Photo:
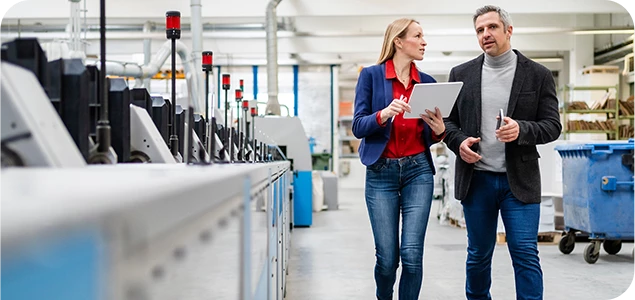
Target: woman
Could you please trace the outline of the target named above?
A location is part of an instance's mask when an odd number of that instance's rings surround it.
[[[377,286],[376,295],[378,299],[391,299],[400,257],[403,267],[399,287],[399,299],[418,299],[422,281],[423,246],[432,198],[434,169],[430,152],[430,145],[442,140],[446,132],[441,113],[437,108],[435,112],[427,111],[427,115],[420,115],[421,119],[403,119],[403,112],[410,112],[409,100],[414,84],[436,82],[431,76],[418,71],[413,61],[423,59],[426,45],[420,23],[411,19],[398,19],[390,24],[386,30],[381,54],[377,64],[361,70],[356,89],[353,129],[354,136],[362,139],[359,152],[362,163],[367,166],[365,196],[376,248],[375,282]],[[400,211],[403,218],[400,244],[399,231]]]

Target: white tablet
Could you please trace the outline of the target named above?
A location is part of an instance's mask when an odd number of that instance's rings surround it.
[[[463,84],[462,82],[445,82],[441,83],[425,83],[415,84],[409,102],[408,102],[411,107],[411,113],[404,113],[404,118],[409,119],[420,118],[419,114],[427,114],[426,109],[434,112],[436,107],[438,107],[444,117],[450,116],[449,115]]]

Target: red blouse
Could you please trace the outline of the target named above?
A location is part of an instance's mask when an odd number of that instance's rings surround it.
[[[415,155],[424,152],[426,149],[422,135],[424,128],[424,122],[421,118],[413,119],[403,119],[403,113],[394,117],[390,134],[390,138],[382,155],[385,158],[400,158]],[[406,87],[398,80],[392,58],[385,63],[386,71],[386,79],[392,79],[393,95],[393,99],[398,99],[402,96],[406,97],[406,102],[409,101],[415,83],[420,83],[420,75],[414,63],[411,63],[410,74],[410,81]],[[432,140],[435,142],[441,141],[445,135],[445,131],[441,136],[437,136],[432,130]],[[383,127],[387,124],[381,124],[380,111],[376,115],[377,122]]]

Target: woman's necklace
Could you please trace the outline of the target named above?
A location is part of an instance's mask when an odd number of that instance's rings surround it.
[[[409,76],[408,76],[409,74],[405,76],[401,76],[397,75],[398,78],[400,82],[403,82],[401,83],[406,84],[408,82]]]

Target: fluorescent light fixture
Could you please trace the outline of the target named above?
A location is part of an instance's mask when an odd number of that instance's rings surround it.
[[[547,58],[532,58],[533,61],[543,63],[556,63],[563,62],[564,60],[563,58],[553,57],[549,57]]]
[[[572,32],[575,35],[588,35],[607,34],[633,34],[635,29],[631,28],[630,29],[626,28],[627,29],[596,29],[580,30],[576,30]]]

